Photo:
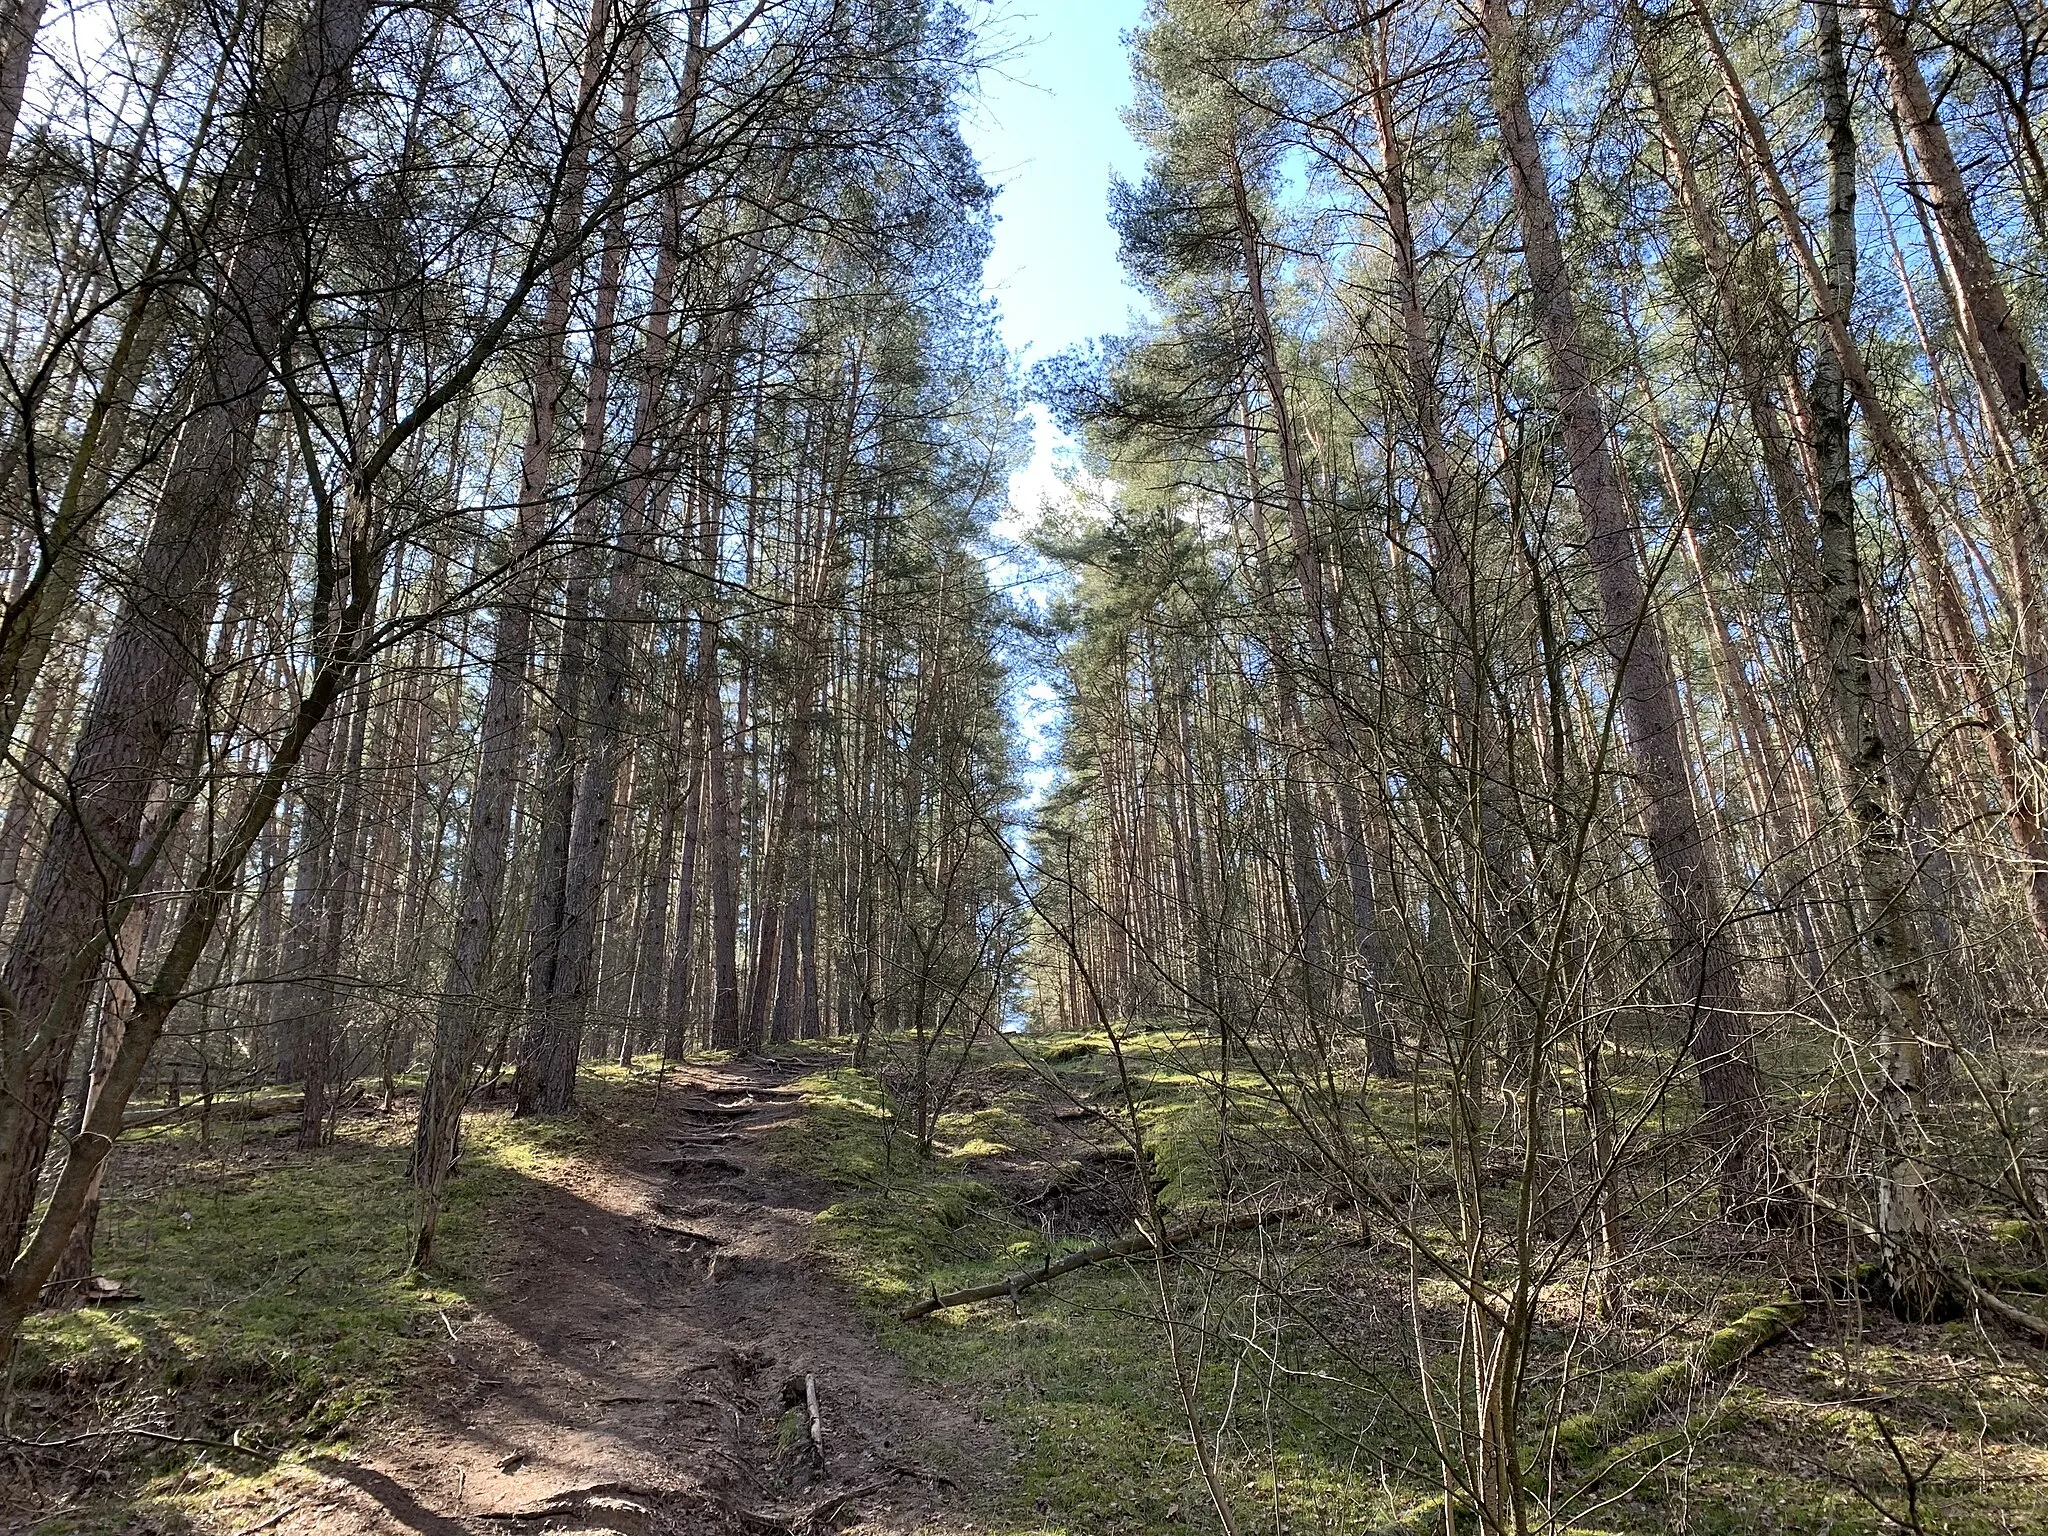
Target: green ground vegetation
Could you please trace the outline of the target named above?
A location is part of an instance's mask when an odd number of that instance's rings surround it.
[[[781,1153],[840,1192],[819,1223],[820,1246],[911,1370],[992,1417],[1008,1463],[982,1484],[990,1526],[1005,1533],[1159,1533],[1220,1528],[1189,1434],[1187,1405],[1202,1426],[1213,1479],[1240,1529],[1283,1533],[1443,1531],[1442,1480],[1416,1378],[1416,1315],[1441,1340],[1455,1334],[1455,1296],[1412,1271],[1400,1243],[1369,1243],[1338,1219],[1235,1238],[1187,1263],[1115,1260],[1028,1293],[901,1323],[897,1316],[918,1296],[988,1281],[1128,1228],[1141,1198],[1107,1224],[1099,1207],[1077,1219],[1043,1196],[1069,1170],[1136,1130],[1148,1145],[1147,1179],[1169,1221],[1202,1212],[1220,1193],[1214,1046],[1199,1038],[1163,1030],[990,1044],[925,1159],[895,1135],[881,1078],[846,1068],[805,1079],[808,1113]],[[1576,1351],[1560,1414],[1550,1400],[1532,1406],[1526,1442],[1531,1482],[1563,1528],[1589,1532],[2048,1533],[2048,1359],[2007,1333],[1971,1320],[1908,1328],[1854,1301],[1788,1304],[1784,1272],[1760,1255],[1675,1244],[1628,1267],[1621,1318],[1590,1329],[1574,1276],[1546,1296],[1536,1349],[1549,1368]],[[1285,1175],[1289,1133],[1279,1109],[1250,1090],[1231,1104],[1234,1178]],[[1361,1112],[1414,1130],[1406,1167],[1428,1170],[1434,1129],[1413,1085],[1388,1085]],[[1765,1332],[1777,1342],[1730,1372],[1731,1342]]]
[[[345,1450],[399,1400],[415,1367],[470,1318],[490,1282],[492,1235],[500,1215],[534,1181],[646,1124],[655,1104],[651,1073],[600,1067],[585,1076],[578,1112],[560,1120],[520,1121],[490,1106],[468,1118],[462,1162],[450,1187],[435,1267],[423,1276],[405,1274],[412,1195],[405,1168],[414,1116],[405,1098],[390,1113],[364,1108],[341,1117],[333,1143],[312,1153],[296,1149],[296,1098],[265,1096],[223,1101],[205,1116],[196,1105],[124,1140],[110,1178],[96,1252],[98,1271],[123,1282],[140,1300],[39,1314],[28,1324],[7,1383],[10,1434],[33,1422],[44,1439],[91,1434],[64,1454],[90,1468],[85,1494],[37,1528],[38,1536],[66,1536],[122,1528],[135,1515],[184,1530],[186,1509],[240,1479],[270,1477],[297,1458]],[[247,1447],[253,1453],[125,1435],[127,1430]]]

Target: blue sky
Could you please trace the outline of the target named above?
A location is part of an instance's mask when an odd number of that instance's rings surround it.
[[[1000,188],[993,252],[985,270],[985,288],[1001,307],[1003,338],[1023,367],[1099,335],[1125,331],[1140,297],[1125,284],[1106,210],[1111,171],[1133,178],[1142,170],[1143,156],[1118,115],[1132,95],[1123,33],[1141,20],[1144,0],[1005,0],[981,18],[984,39],[1006,55],[984,75],[979,102],[964,126],[987,179]],[[1025,601],[1043,600],[1058,580],[1012,541],[1029,529],[1043,509],[1097,488],[1085,474],[1075,477],[1062,433],[1034,406],[1033,453],[1011,479],[1009,513],[998,520],[987,556],[995,580]],[[1057,777],[1057,745],[1063,715],[1053,682],[1020,658],[1012,678],[1011,707],[1024,751],[1024,805],[1040,801]]]
[[[967,137],[988,180],[1001,188],[993,256],[986,270],[987,288],[1002,307],[1004,340],[1027,364],[1097,335],[1124,330],[1135,295],[1123,282],[1107,217],[1107,189],[1112,169],[1132,178],[1142,169],[1142,153],[1123,127],[1118,112],[1130,101],[1131,87],[1122,33],[1142,20],[1143,0],[1006,0],[981,22],[983,38],[1007,56],[983,77],[980,103],[967,122]]]

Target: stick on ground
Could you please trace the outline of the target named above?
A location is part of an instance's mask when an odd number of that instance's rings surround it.
[[[1167,1230],[1161,1243],[1145,1230],[1055,1259],[1049,1257],[1041,1266],[1017,1272],[998,1280],[942,1294],[934,1284],[929,1294],[899,1315],[900,1321],[913,1321],[946,1309],[1007,1296],[1014,1300],[1022,1292],[1106,1260],[1175,1247],[1190,1241],[1233,1234],[1303,1213],[1311,1207],[1304,1202],[1221,1218],[1190,1222]]]

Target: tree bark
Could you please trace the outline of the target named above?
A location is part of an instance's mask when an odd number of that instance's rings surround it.
[[[277,78],[255,103],[260,166],[214,329],[193,361],[202,401],[184,426],[154,511],[150,531],[106,649],[68,777],[72,792],[47,840],[23,920],[0,980],[0,1087],[0,1255],[10,1259],[20,1250],[72,1049],[82,1024],[89,985],[141,873],[129,866],[144,810],[189,712],[206,627],[214,612],[220,571],[237,540],[236,506],[249,471],[270,368],[279,355],[303,292],[299,271],[307,205],[316,205],[333,158],[336,125],[369,9],[368,0],[318,0]]]
[[[520,503],[513,537],[511,585],[496,610],[489,674],[478,734],[478,766],[456,896],[457,920],[449,971],[437,1011],[432,1060],[422,1097],[412,1161],[417,1197],[412,1265],[419,1268],[430,1261],[443,1188],[457,1151],[463,1106],[489,1029],[489,967],[499,936],[519,766],[525,747],[527,673],[532,661],[532,626],[540,573],[534,555],[548,533],[548,494],[565,363],[564,348],[578,262],[567,255],[550,271],[541,325],[542,349],[532,377],[533,402],[522,454]],[[600,92],[611,0],[592,0],[565,174],[552,221],[557,229],[572,229],[583,217],[589,177],[589,127]]]
[[[1887,0],[1863,0],[1862,11],[1892,94],[1897,115],[1921,175],[1911,190],[1933,214],[1958,283],[1964,324],[1994,381],[2000,402],[2019,431],[2035,440],[2037,449],[2048,449],[2048,441],[2036,436],[2046,429],[2041,381],[2026,347],[2024,334],[1975,217],[1966,184],[1908,35],[1908,18]]]
[[[2048,940],[2048,844],[2035,794],[2021,774],[2021,755],[2007,714],[1991,684],[1974,626],[1925,493],[1923,477],[1888,407],[1875,389],[1845,316],[1830,302],[1828,282],[1801,221],[1797,204],[1778,170],[1767,135],[1705,5],[1696,0],[1692,9],[1742,134],[1823,324],[1827,342],[1839,361],[1849,393],[1865,423],[1879,463],[1895,496],[1923,576],[1933,596],[1939,636],[1951,655],[1965,697],[1981,723],[1984,743],[2001,793],[2007,825],[2026,867],[2023,889],[2026,907],[2038,933]]]
[[[538,848],[528,918],[527,1020],[522,1031],[515,1074],[516,1115],[561,1114],[571,1107],[590,955],[582,950],[590,917],[573,906],[580,897],[575,862],[593,857],[576,818],[596,750],[583,737],[605,727],[601,706],[586,701],[599,544],[600,487],[620,286],[626,251],[624,207],[606,221],[589,340],[590,353],[557,672],[545,738]],[[627,65],[614,141],[621,150],[635,129],[641,55],[637,38]]]
[[[36,42],[45,9],[45,0],[12,0],[0,17],[0,165],[5,165],[9,159]]]
[[[1821,483],[1819,530],[1832,695],[1838,720],[1839,764],[1856,844],[1849,901],[1884,1001],[1876,1054],[1881,1160],[1877,1226],[1888,1297],[1900,1314],[1916,1320],[1933,1314],[1942,1294],[1940,1268],[1933,1250],[1931,1193],[1919,1153],[1925,1084],[1922,958],[1910,907],[1912,882],[1892,778],[1874,704],[1864,578],[1857,537],[1849,404],[1840,357],[1825,346],[1817,354],[1811,394]],[[1815,5],[1821,94],[1828,149],[1827,302],[1836,313],[1852,312],[1856,272],[1856,139],[1839,16],[1830,0]]]
[[[136,1002],[135,982],[149,910],[139,904],[130,909],[108,957],[109,969],[103,993],[88,1085],[80,1118],[82,1128],[103,1094]],[[63,1305],[75,1301],[94,1274],[94,1249],[104,1171],[104,1164],[93,1175],[86,1188],[83,1205],[66,1246],[42,1293],[46,1304]]]
[[[1729,936],[1712,831],[1698,811],[1680,729],[1681,707],[1675,677],[1637,559],[1639,532],[1624,498],[1565,262],[1548,171],[1529,104],[1520,30],[1505,0],[1481,0],[1480,13],[1491,92],[1520,222],[1532,309],[1557,407],[1571,481],[1584,522],[1603,623],[1601,638],[1614,663],[1621,720],[1636,774],[1650,856],[1671,944],[1670,972],[1676,999],[1688,1014],[1687,1039],[1700,1081],[1704,1132],[1725,1160],[1724,1191],[1738,1204],[1755,1194],[1762,1153],[1762,1103],[1736,961]]]

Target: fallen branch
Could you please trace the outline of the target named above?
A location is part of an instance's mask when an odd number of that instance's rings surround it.
[[[1780,1340],[1805,1317],[1805,1305],[1789,1297],[1750,1309],[1730,1325],[1714,1332],[1680,1359],[1627,1378],[1596,1407],[1566,1418],[1557,1431],[1557,1445],[1567,1458],[1586,1463],[1612,1443],[1627,1436],[1646,1419],[1690,1394],[1708,1379],[1727,1372]]]
[[[300,1508],[300,1503],[287,1504],[283,1509],[260,1521],[236,1532],[233,1536],[259,1536],[259,1533],[275,1528]]]
[[[793,1521],[761,1512],[728,1498],[720,1501],[728,1516],[750,1529],[771,1533],[775,1536],[788,1536],[795,1529]]]
[[[2002,1294],[2048,1295],[2048,1269],[1974,1265],[1970,1269],[1971,1278],[1989,1290]]]
[[[822,1471],[825,1465],[824,1431],[818,1391],[814,1375],[808,1374],[804,1377],[804,1390],[807,1413],[807,1426],[814,1471]]]
[[[1116,1258],[1169,1249],[1196,1239],[1220,1237],[1297,1215],[1311,1208],[1307,1201],[1223,1218],[1191,1222],[1167,1230],[1162,1241],[1142,1229],[1126,1237],[1081,1250],[1054,1261],[1050,1254],[1040,1267],[1020,1271],[999,1280],[943,1294],[933,1285],[930,1294],[899,1315],[899,1321],[914,1321],[942,1310],[1007,1296],[1013,1300],[1023,1292],[1089,1266]]]
[[[2040,1342],[2048,1345],[2048,1319],[2003,1300],[1993,1288],[2037,1294],[2048,1280],[2043,1271],[1985,1270],[1974,1276],[1937,1263],[1940,1279],[1952,1292]],[[1870,1242],[1882,1245],[1882,1234],[1869,1223],[1788,1177],[1795,1190],[1820,1210],[1840,1220]]]
[[[216,1123],[242,1123],[302,1113],[302,1096],[295,1095],[288,1099],[266,1099],[214,1098],[209,1105],[205,1098],[195,1098],[182,1104],[125,1116],[122,1125],[123,1133],[164,1125],[206,1114]]]
[[[2006,1302],[1992,1291],[1965,1277],[1963,1284],[1971,1300],[1980,1308],[1991,1313],[2009,1325],[2029,1334],[2038,1342],[2048,1343],[2048,1321],[2034,1313]]]
[[[85,1432],[71,1436],[42,1440],[33,1440],[15,1437],[0,1438],[0,1444],[21,1451],[47,1451],[101,1440],[129,1437],[180,1446],[231,1451],[259,1459],[274,1460],[272,1452],[227,1441],[183,1436],[140,1428],[117,1428]]]
[[[848,1506],[858,1500],[882,1491],[887,1487],[885,1483],[878,1482],[850,1490],[816,1504],[801,1517],[800,1530],[809,1536],[824,1529]]]
[[[624,1482],[603,1482],[583,1487],[562,1490],[535,1504],[513,1510],[480,1512],[470,1518],[494,1522],[522,1522],[590,1514],[602,1515],[633,1512],[652,1517],[652,1506],[669,1496],[662,1491]]]

